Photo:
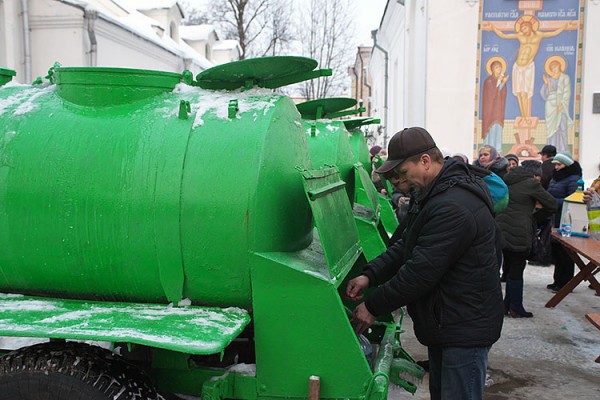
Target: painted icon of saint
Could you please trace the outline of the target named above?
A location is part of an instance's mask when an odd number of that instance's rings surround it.
[[[571,88],[570,77],[565,73],[566,69],[566,61],[562,56],[555,55],[548,58],[545,62],[543,79],[544,83],[540,91],[541,96],[545,101],[545,122],[547,135],[547,139],[546,143],[556,147],[558,152],[569,151],[568,146],[568,127],[573,124],[569,111],[569,107],[571,96]]]
[[[482,109],[481,113],[482,125],[482,134],[483,144],[491,145],[502,152],[502,136],[504,124],[506,99],[507,90],[506,86],[509,76],[505,74],[507,67],[506,61],[502,57],[494,56],[489,59],[486,64],[486,70],[489,75],[484,82],[482,90]]]

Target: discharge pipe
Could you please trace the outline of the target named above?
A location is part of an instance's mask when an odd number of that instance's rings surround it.
[[[97,66],[97,40],[95,32],[95,22],[98,16],[98,12],[92,7],[88,6],[84,11],[84,18],[87,24],[87,28],[88,36],[90,41],[89,62],[90,66]]]

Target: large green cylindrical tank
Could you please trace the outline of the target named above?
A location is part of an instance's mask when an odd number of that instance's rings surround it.
[[[352,203],[354,197],[355,178],[354,173],[354,158],[349,140],[349,134],[341,120],[328,120],[310,121],[304,120],[304,125],[307,135],[312,163],[315,168],[326,166],[337,166],[339,170],[341,179],[346,183],[346,190]]]
[[[362,164],[366,171],[371,172],[371,166],[370,155],[368,145],[364,135],[364,132],[358,127],[353,129],[349,129],[350,138],[350,142],[355,161]],[[346,123],[347,128],[349,123]]]
[[[188,298],[199,304],[249,307],[251,300],[249,251],[295,251],[307,247],[312,239],[311,215],[296,166],[310,168],[306,135],[293,102],[267,89],[221,92],[201,89],[182,83],[180,74],[153,71],[106,68],[56,68],[50,82],[36,86],[6,86],[0,89],[0,268],[0,291],[5,291],[102,300],[162,302]]]

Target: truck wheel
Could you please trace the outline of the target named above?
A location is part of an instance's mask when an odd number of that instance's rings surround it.
[[[67,399],[80,400],[132,400],[136,399],[163,400],[162,396],[156,392],[148,377],[140,370],[109,350],[83,343],[73,342],[49,342],[16,350],[0,358],[0,398],[7,400],[63,400]]]

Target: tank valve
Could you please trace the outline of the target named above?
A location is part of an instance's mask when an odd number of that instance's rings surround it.
[[[188,113],[191,112],[191,108],[190,103],[189,101],[181,100],[180,102],[179,113],[178,115],[179,119],[185,120],[188,119]]]
[[[238,110],[239,111],[238,105],[238,101],[237,99],[233,99],[229,101],[228,110],[228,117],[229,119],[233,119],[236,118],[237,114]]]

